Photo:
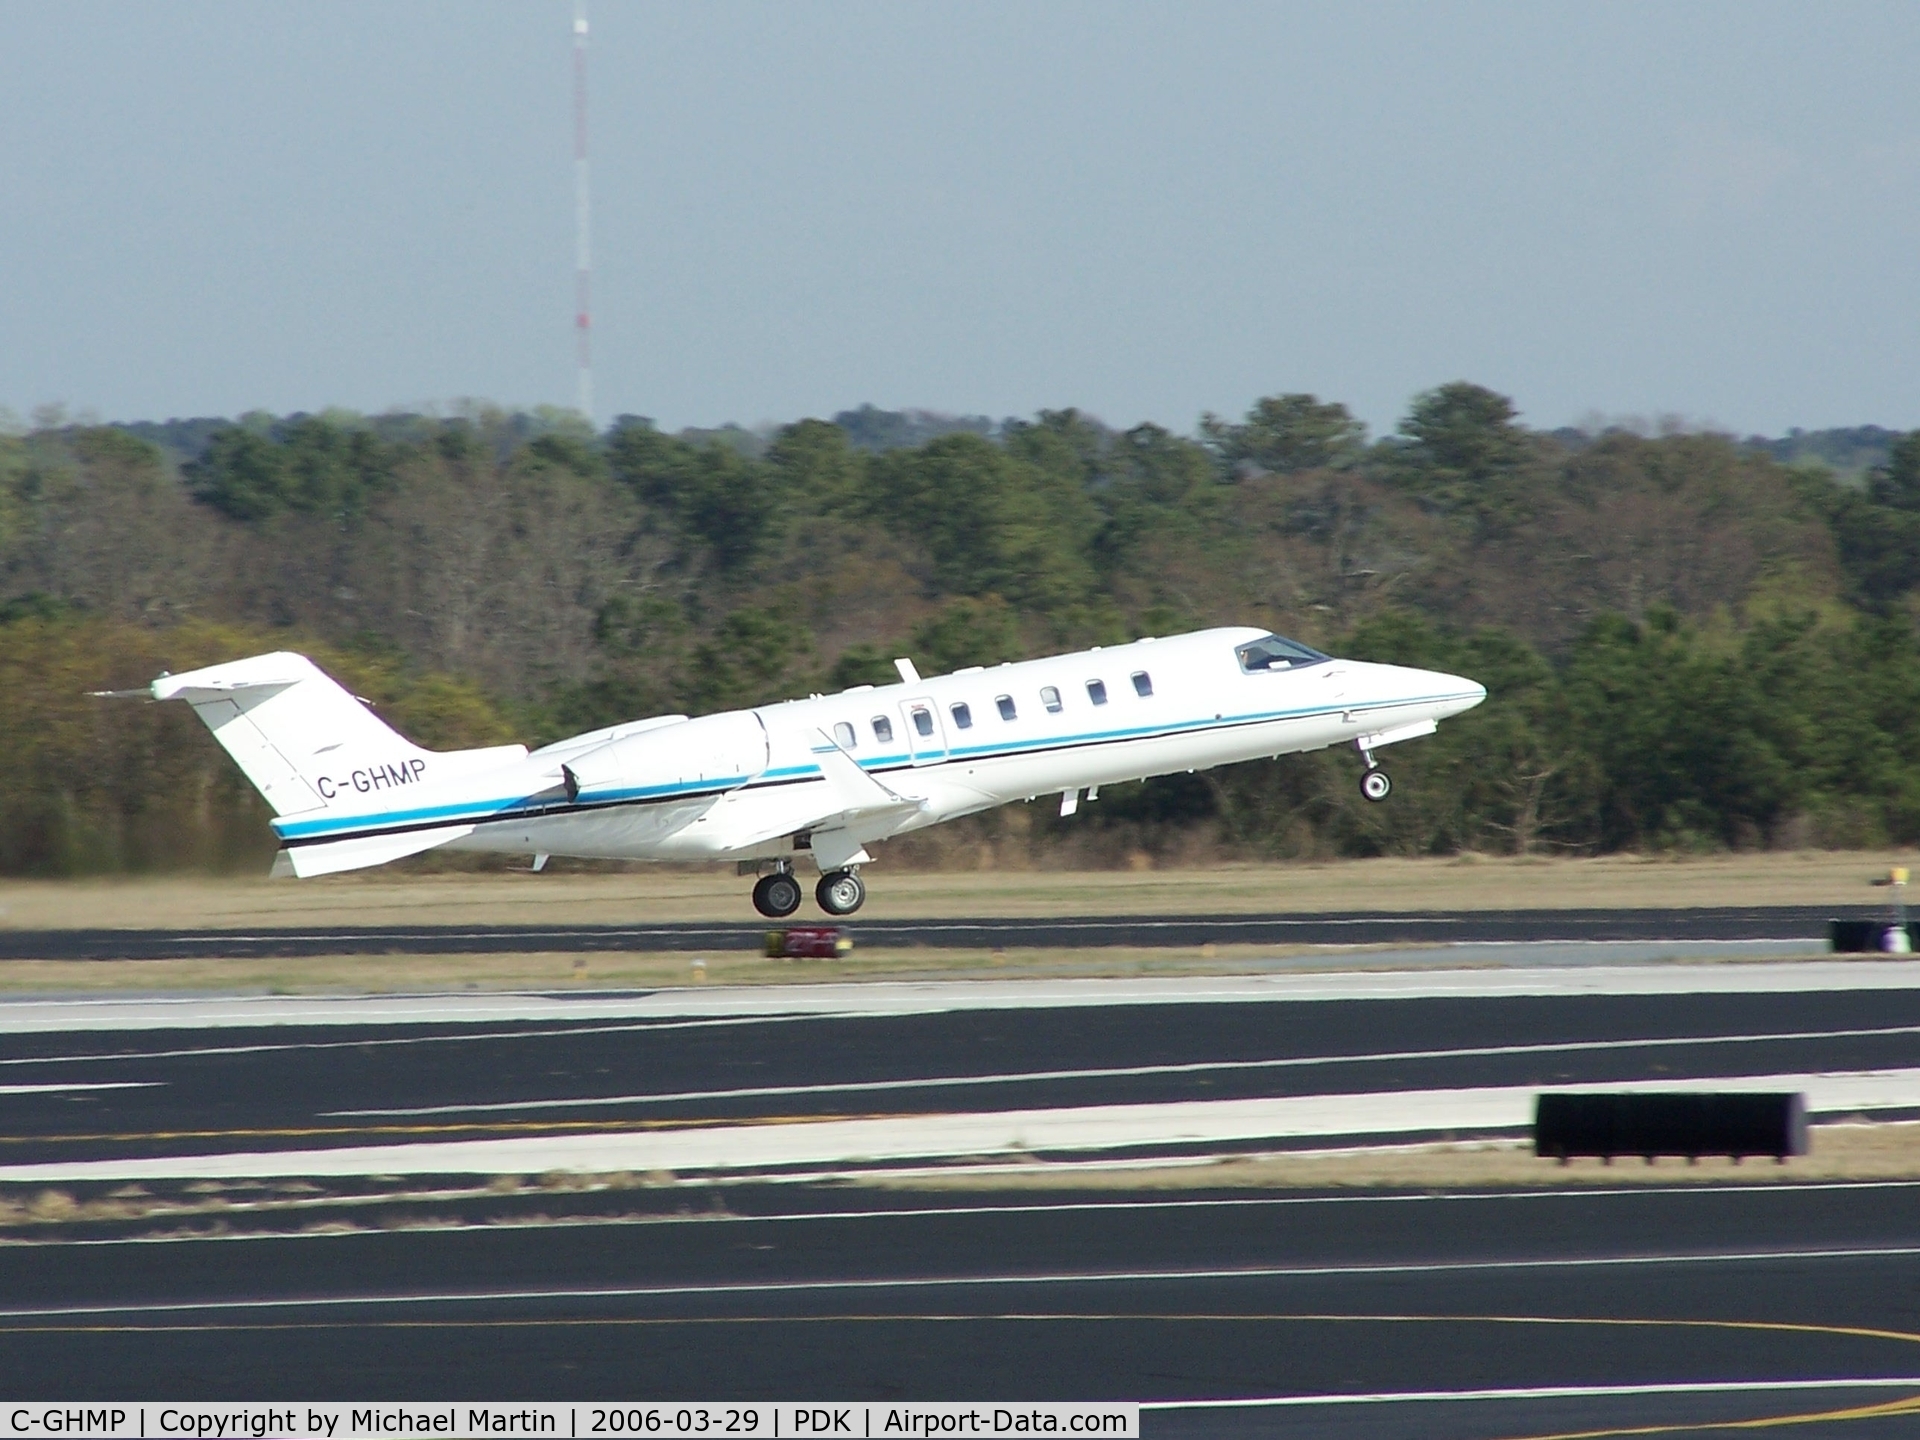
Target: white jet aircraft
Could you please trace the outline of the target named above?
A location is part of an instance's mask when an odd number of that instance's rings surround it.
[[[409,743],[304,656],[283,651],[155,679],[153,699],[186,699],[268,802],[282,847],[274,873],[306,877],[372,866],[435,848],[533,855],[536,870],[551,856],[687,861],[736,859],[742,874],[758,873],[752,903],[766,917],[792,915],[803,899],[794,861],[806,855],[820,870],[815,900],[828,915],[849,915],[862,905],[869,844],[1018,799],[1059,792],[1062,816],[1116,782],[1352,743],[1363,758],[1362,795],[1382,801],[1392,788],[1373,751],[1434,732],[1438,722],[1481,703],[1485,687],[1459,676],[1334,658],[1255,627],[1216,629],[922,679],[908,659],[895,661],[902,682],[705,716],[666,715],[590,732],[529,752],[521,745],[432,753]]]

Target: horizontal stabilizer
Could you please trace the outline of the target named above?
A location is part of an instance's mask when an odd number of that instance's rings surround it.
[[[216,665],[179,675],[163,675],[151,683],[147,690],[155,700],[225,695],[262,690],[283,690],[322,674],[306,657],[289,652],[275,653]]]
[[[475,827],[469,823],[396,833],[293,846],[281,852],[295,876],[306,878],[375,866],[428,850],[471,834]],[[276,859],[275,874],[283,873]]]

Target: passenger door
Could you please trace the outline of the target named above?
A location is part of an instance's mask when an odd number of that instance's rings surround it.
[[[901,702],[900,706],[905,736],[915,766],[942,763],[947,757],[947,744],[938,706],[931,698],[916,698]]]

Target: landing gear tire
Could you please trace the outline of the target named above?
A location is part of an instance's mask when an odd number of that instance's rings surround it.
[[[842,870],[823,874],[816,887],[815,896],[820,909],[829,915],[844,916],[857,911],[865,901],[865,886],[855,872]]]
[[[799,908],[803,893],[801,885],[790,873],[780,872],[761,877],[753,888],[752,903],[761,915],[771,918],[783,918],[792,914]]]
[[[1385,770],[1371,769],[1361,775],[1359,783],[1360,792],[1367,801],[1377,803],[1386,800],[1392,791],[1392,783]]]

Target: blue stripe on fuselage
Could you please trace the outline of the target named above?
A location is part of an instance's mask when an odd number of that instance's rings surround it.
[[[1354,711],[1391,709],[1468,698],[1465,693],[1380,702],[1340,703],[1296,709],[1137,726],[1020,741],[949,747],[938,764],[960,759],[1008,758],[1072,746],[1126,741]],[[384,813],[273,822],[273,830],[282,839],[307,839],[346,831],[377,830],[436,821],[445,823],[482,822],[576,811],[580,804],[554,805],[525,797],[465,802]],[[821,775],[818,764],[773,766],[756,777],[729,785],[702,780],[604,791],[582,796],[582,802],[596,806],[721,793]],[[912,754],[900,753],[855,761],[865,770],[882,771],[911,764]]]

